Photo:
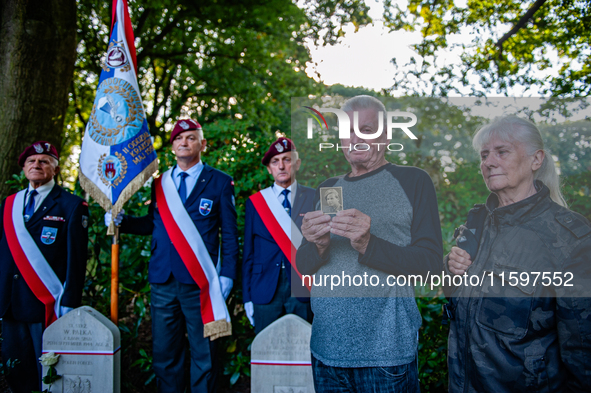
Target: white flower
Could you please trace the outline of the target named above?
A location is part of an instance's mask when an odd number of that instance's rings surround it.
[[[39,359],[42,365],[47,367],[52,366],[58,363],[60,354],[57,354],[57,355],[53,352],[43,354]]]

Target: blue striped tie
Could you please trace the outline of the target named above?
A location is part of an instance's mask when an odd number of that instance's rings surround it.
[[[186,172],[182,172],[178,175],[181,177],[180,184],[178,191],[183,204],[185,204],[187,197],[187,190],[185,179],[189,176]]]
[[[283,204],[282,204],[287,213],[291,216],[291,204],[289,200],[288,195],[290,192],[290,190],[286,189],[284,190],[283,190],[281,194],[285,195],[284,196]]]
[[[35,196],[39,194],[36,190],[32,190],[29,195],[29,199],[24,211],[24,221],[27,223],[34,213],[35,209]]]

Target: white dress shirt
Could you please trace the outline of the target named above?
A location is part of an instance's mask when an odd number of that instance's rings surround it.
[[[32,190],[36,190],[38,194],[33,198],[35,199],[34,212],[40,207],[44,200],[54,187],[55,183],[53,177],[49,182],[35,189],[29,184],[27,192],[25,196],[24,206],[27,206]]]
[[[188,199],[195,186],[202,171],[204,167],[204,165],[201,160],[197,164],[185,171],[182,171],[176,164],[172,171],[172,178],[174,182],[176,188],[178,191],[180,184],[180,180],[181,178],[180,173],[184,172],[189,175],[185,178],[186,192],[187,192],[186,199]]]

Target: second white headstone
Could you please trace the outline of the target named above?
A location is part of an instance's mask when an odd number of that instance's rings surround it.
[[[314,393],[311,363],[310,346],[311,324],[296,315],[288,314],[274,322],[256,336],[251,347],[251,391],[259,393]]]

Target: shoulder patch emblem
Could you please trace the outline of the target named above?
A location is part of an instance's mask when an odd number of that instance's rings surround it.
[[[82,215],[82,224],[83,228],[87,228],[88,224],[88,216]]]

